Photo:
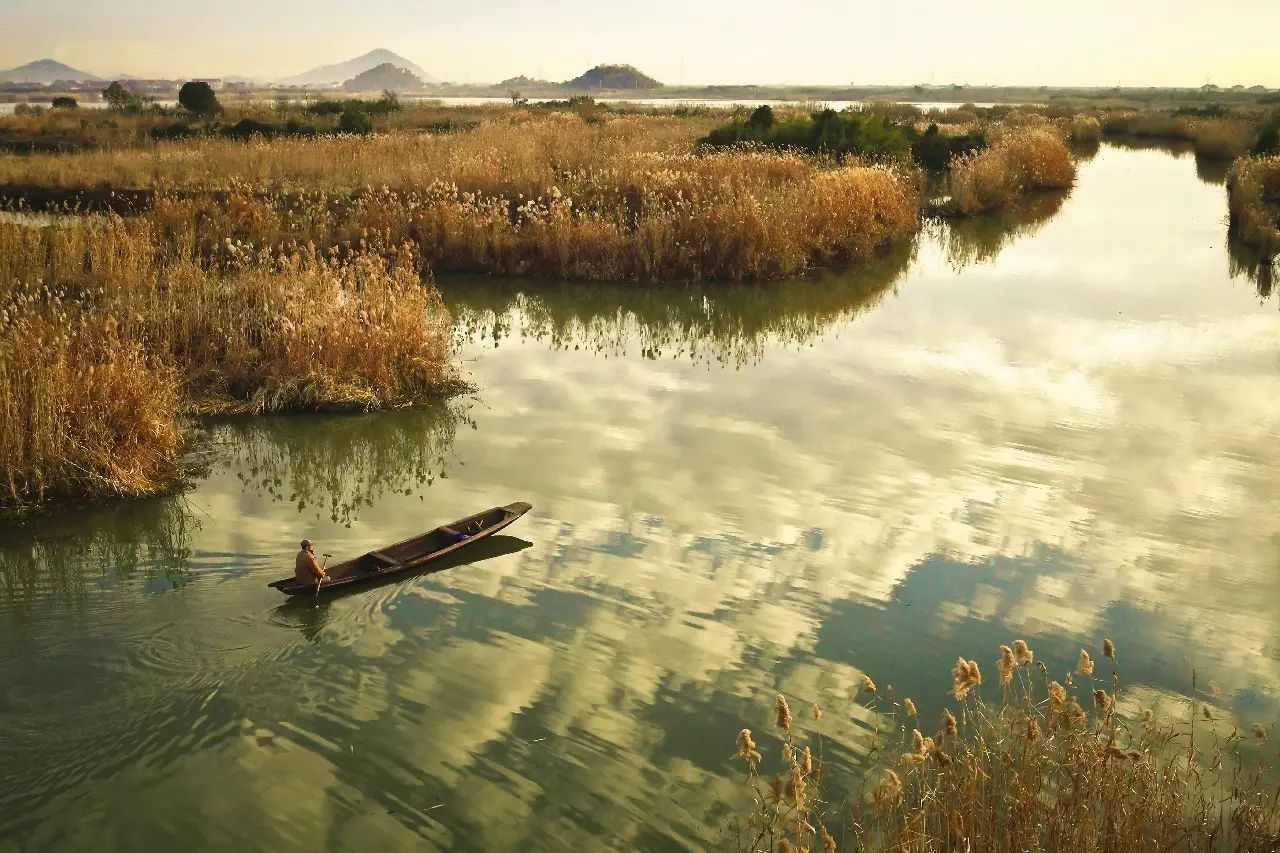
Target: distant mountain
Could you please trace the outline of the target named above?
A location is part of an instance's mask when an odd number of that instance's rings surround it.
[[[586,90],[644,90],[661,88],[662,83],[646,75],[631,65],[606,65],[596,66],[577,77],[564,83],[567,88]]]
[[[338,85],[383,64],[387,64],[410,71],[421,80],[430,83],[440,82],[421,68],[408,60],[388,50],[376,49],[362,56],[343,62],[316,68],[280,81],[283,85],[310,86],[317,87]]]
[[[0,71],[0,81],[20,83],[29,83],[46,84],[61,80],[92,81],[102,79],[94,75],[71,67],[52,59],[41,59],[15,68]]]
[[[345,82],[342,87],[346,91],[369,92],[388,90],[398,93],[416,93],[426,90],[426,84],[408,69],[396,66],[388,62],[374,67]]]

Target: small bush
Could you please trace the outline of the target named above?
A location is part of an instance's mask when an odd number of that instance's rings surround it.
[[[748,119],[738,120],[714,130],[699,142],[703,147],[720,148],[746,144],[758,144],[777,149],[792,149],[842,158],[848,156],[877,157],[904,161],[911,151],[910,139],[906,130],[878,115],[865,116],[856,112],[839,113],[830,109],[819,110],[806,117],[799,117],[780,122],[773,119],[772,109],[759,107]]]
[[[980,132],[950,136],[942,134],[936,124],[930,124],[924,133],[911,144],[912,159],[919,165],[932,171],[939,172],[946,170],[952,159],[970,154],[986,147],[987,143],[984,135]]]
[[[150,136],[156,140],[174,140],[190,138],[200,135],[199,130],[184,122],[173,122],[153,127],[150,131]]]
[[[191,113],[208,116],[221,112],[221,107],[212,88],[206,81],[190,81],[183,84],[179,90],[178,99],[179,105]]]
[[[348,107],[343,111],[339,118],[338,125],[338,130],[343,133],[366,135],[373,132],[373,123],[371,118],[366,112]]]
[[[74,110],[78,109],[78,102],[74,97],[66,96],[59,96],[52,99],[52,107],[55,109],[61,109]]]

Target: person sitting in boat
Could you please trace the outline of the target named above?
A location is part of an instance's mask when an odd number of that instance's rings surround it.
[[[314,554],[314,546],[310,539],[302,539],[301,548],[295,559],[295,579],[299,584],[312,585],[318,585],[325,576],[325,571],[316,560]]]

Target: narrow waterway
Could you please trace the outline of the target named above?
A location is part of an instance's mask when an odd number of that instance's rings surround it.
[[[1193,674],[1224,727],[1280,717],[1280,316],[1276,299],[1227,245],[1221,172],[1169,151],[1103,147],[1068,195],[1040,195],[997,217],[928,227],[917,242],[857,271],[780,285],[661,288],[458,279],[441,282],[464,337],[463,364],[480,391],[444,405],[374,415],[273,418],[213,424],[192,490],[182,497],[57,513],[0,528],[0,852],[44,850],[660,850],[705,847],[746,799],[733,738],[746,724],[776,764],[769,715],[775,692],[820,705],[830,786],[855,791],[876,720],[856,694],[862,673],[937,716],[958,653],[989,666],[1000,643],[1023,637],[1056,675],[1107,636],[1118,644],[1123,710],[1185,711]],[[289,572],[298,538],[346,557],[485,507],[519,500],[535,508],[462,566],[322,602],[288,606],[265,583]]]

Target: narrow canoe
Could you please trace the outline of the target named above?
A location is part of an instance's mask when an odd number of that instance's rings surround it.
[[[328,566],[320,592],[349,588],[420,568],[431,561],[464,548],[505,528],[532,508],[527,502],[517,502],[506,506],[492,508],[446,524],[413,538],[369,552],[354,559]],[[267,584],[287,595],[315,595],[315,584],[300,584],[292,576]]]

